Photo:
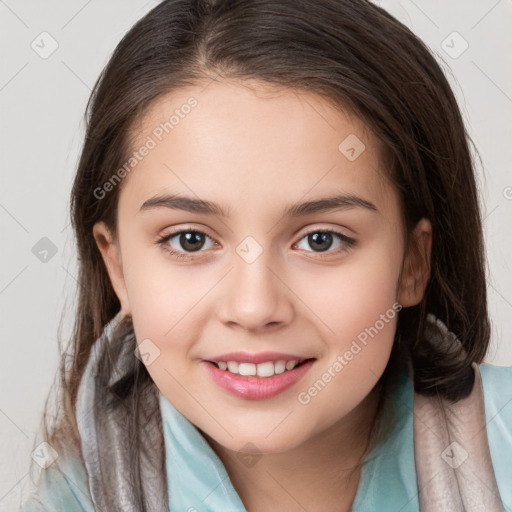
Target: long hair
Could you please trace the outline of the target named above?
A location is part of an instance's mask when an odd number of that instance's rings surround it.
[[[77,391],[92,345],[121,307],[92,234],[94,223],[104,220],[115,238],[117,231],[117,205],[122,182],[99,199],[97,192],[127,160],[131,150],[131,128],[157,99],[174,90],[221,77],[229,79],[252,79],[320,96],[333,105],[352,112],[370,128],[383,147],[383,169],[399,193],[407,240],[419,219],[428,218],[433,228],[431,275],[422,301],[416,306],[400,310],[395,342],[385,376],[390,379],[405,360],[413,366],[415,391],[427,395],[437,394],[453,401],[468,396],[473,384],[472,362],[482,362],[488,347],[490,332],[487,305],[484,248],[481,216],[470,143],[456,99],[442,70],[429,48],[401,23],[383,9],[365,0],[165,0],[140,19],[121,40],[95,85],[87,105],[85,138],[71,194],[71,216],[78,250],[78,298],[73,335],[60,366],[61,418],[44,433],[51,446],[80,445],[75,414]],[[463,351],[445,350],[428,342],[424,334],[428,312],[441,319],[462,343]],[[134,387],[148,385],[150,378],[143,365],[137,365],[137,376],[128,384]],[[137,442],[128,448],[137,453]],[[137,389],[132,394],[136,409]]]

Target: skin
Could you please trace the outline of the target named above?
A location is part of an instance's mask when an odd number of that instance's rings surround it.
[[[133,148],[139,148],[156,127],[193,95],[199,103],[123,180],[118,207],[118,239],[113,239],[103,221],[94,225],[94,236],[125,314],[132,316],[137,342],[150,338],[161,354],[146,368],[162,393],[186,418],[196,425],[223,462],[247,510],[350,510],[361,474],[357,465],[363,454],[379,397],[371,391],[387,365],[399,315],[388,321],[373,339],[306,405],[298,402],[298,394],[308,389],[365,328],[372,326],[396,302],[406,308],[421,302],[429,276],[432,227],[426,218],[418,223],[406,248],[398,194],[379,168],[381,160],[380,144],[360,120],[313,95],[253,82],[219,81],[176,90],[157,101],[133,127]],[[315,364],[302,380],[277,396],[262,400],[245,400],[230,395],[212,382],[201,361],[233,350],[286,352],[316,358]],[[283,218],[281,212],[290,204],[329,196],[335,193],[352,193],[377,205],[378,213],[359,207],[310,214],[299,218]],[[165,193],[183,194],[218,203],[230,212],[230,218],[163,208],[138,212],[148,198]],[[190,256],[189,261],[177,260],[156,243],[158,237],[180,229],[206,232],[201,251],[185,251],[177,235],[166,246]],[[323,253],[308,242],[307,231],[333,229],[357,241],[351,249],[334,235],[331,247]],[[351,133],[365,143],[365,150],[352,162],[337,147]],[[263,252],[249,264],[235,250],[248,235],[255,239]],[[248,466],[238,456],[241,450],[263,454],[256,464]]]

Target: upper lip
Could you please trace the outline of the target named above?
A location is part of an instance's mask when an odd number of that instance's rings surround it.
[[[251,353],[247,352],[230,352],[232,353],[223,354],[219,356],[208,359],[208,361],[215,362],[223,361],[224,362],[234,361],[236,362],[257,364],[271,361],[273,362],[282,360],[287,361],[295,360],[301,362],[307,359],[313,359],[311,358],[293,354],[289,354],[274,352]]]

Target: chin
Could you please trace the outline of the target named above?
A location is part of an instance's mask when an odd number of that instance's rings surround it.
[[[225,439],[226,444],[220,443],[226,448],[233,451],[251,454],[275,454],[287,452],[297,447],[305,440],[295,435],[288,433],[286,437],[276,437],[272,439],[273,434],[266,438],[266,434],[262,434],[261,431],[252,435],[245,432],[239,436],[234,435],[233,438]]]

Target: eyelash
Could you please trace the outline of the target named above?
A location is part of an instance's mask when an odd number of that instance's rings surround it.
[[[194,258],[193,253],[186,253],[173,250],[168,247],[166,243],[176,236],[185,233],[194,233],[203,235],[216,243],[208,234],[200,230],[193,228],[195,229],[182,229],[163,236],[157,239],[156,243],[161,245],[164,251],[174,258],[187,261]],[[313,229],[303,234],[299,241],[313,233],[332,234],[338,237],[344,243],[344,247],[336,251],[326,251],[328,255],[326,257],[322,252],[316,253],[321,258],[326,258],[335,254],[346,251],[348,251],[356,245],[356,240],[353,239],[337,231],[333,230]],[[200,250],[196,252],[205,252]],[[309,252],[316,252],[314,251],[306,251]]]

